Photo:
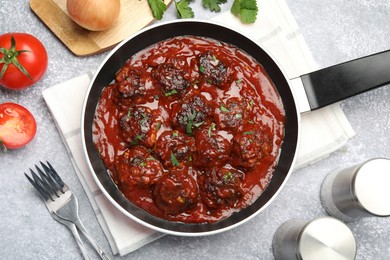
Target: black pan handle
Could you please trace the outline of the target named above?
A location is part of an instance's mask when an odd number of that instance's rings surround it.
[[[366,91],[386,84],[390,82],[390,50],[386,51],[343,63],[323,69],[301,76],[301,79],[304,86],[311,110],[317,109]]]

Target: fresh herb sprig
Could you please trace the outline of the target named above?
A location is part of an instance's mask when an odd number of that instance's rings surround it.
[[[255,23],[258,13],[257,0],[234,0],[230,10],[234,15],[240,19],[242,23]],[[191,0],[174,0],[177,16],[179,18],[191,18],[196,17],[190,5]],[[161,20],[165,11],[166,11],[167,7],[163,0],[148,0],[149,5],[152,11],[154,18]],[[201,0],[204,8],[209,10],[213,12],[221,12],[221,4],[227,3],[228,0]]]

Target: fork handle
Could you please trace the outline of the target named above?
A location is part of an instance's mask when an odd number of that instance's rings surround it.
[[[109,256],[97,243],[89,233],[80,220],[78,218],[78,220],[74,222],[77,227],[85,236],[89,241],[93,247],[99,255],[103,260],[111,260]]]
[[[76,225],[73,224],[73,223],[65,221],[66,222],[60,222],[63,224],[68,227],[69,231],[70,230],[74,237],[80,249],[85,260],[89,260],[91,259],[81,239],[77,229]]]

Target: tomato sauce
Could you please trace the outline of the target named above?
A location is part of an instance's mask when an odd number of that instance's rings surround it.
[[[113,82],[104,88],[96,110],[93,128],[93,136],[96,147],[113,180],[126,198],[140,208],[158,217],[173,221],[189,223],[211,223],[223,219],[253,203],[262,193],[271,179],[277,161],[284,136],[285,113],[282,102],[276,89],[262,66],[246,53],[234,46],[207,38],[191,36],[179,36],[157,43],[132,56],[117,73]]]

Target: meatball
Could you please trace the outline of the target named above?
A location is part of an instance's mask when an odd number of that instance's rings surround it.
[[[208,83],[215,85],[219,87],[229,80],[228,70],[226,65],[221,61],[217,59],[216,55],[213,54],[209,51],[206,52],[199,55],[199,71],[203,76]]]
[[[227,165],[222,168],[214,168],[198,176],[198,180],[200,191],[201,198],[208,208],[212,209],[216,209],[221,207],[226,206],[231,208],[236,206],[237,202],[241,199],[244,193],[243,189],[242,184],[244,180],[244,173],[234,168],[229,165]]]
[[[194,138],[186,135],[176,130],[172,131],[166,131],[161,134],[156,143],[154,151],[156,155],[160,158],[162,162],[165,167],[179,166],[179,164],[187,164],[192,162],[193,158],[193,154],[195,150],[195,142]]]
[[[247,127],[237,134],[234,138],[232,150],[233,155],[232,158],[232,162],[233,166],[246,168],[249,169],[253,168],[261,159],[271,154],[273,147],[273,139],[269,131],[265,131],[265,126],[252,125]]]
[[[146,93],[146,89],[145,85],[141,80],[141,72],[130,68],[126,66],[125,66],[118,72],[116,76],[117,84],[118,91],[121,93],[123,98],[131,98],[135,96],[138,96],[143,95]]]
[[[200,94],[196,93],[185,96],[181,103],[176,103],[172,108],[171,116],[173,125],[184,131],[189,135],[193,135],[194,130],[200,126],[205,123],[212,113],[212,108],[206,98]]]
[[[120,118],[120,137],[130,145],[135,145],[142,144],[150,148],[155,142],[158,129],[159,121],[155,118],[157,118],[157,111],[151,109],[147,107],[140,106],[130,107],[127,111],[122,112]]]
[[[196,181],[189,172],[190,168],[183,167],[185,168],[176,169],[165,175],[157,182],[154,188],[153,193],[154,197],[154,201],[157,207],[167,214],[176,215],[191,209],[195,207],[198,201],[198,197],[199,193],[198,186]]]
[[[217,111],[216,116],[216,120],[217,124],[222,128],[220,129],[228,129],[235,130],[240,126],[242,125],[243,119],[245,116],[246,109],[247,105],[245,101],[243,99],[239,98],[231,98],[226,101],[226,103],[221,105]]]
[[[222,165],[228,161],[230,157],[231,147],[231,143],[227,136],[223,135],[221,131],[217,131],[216,126],[213,122],[210,126],[204,126],[198,131],[196,133],[195,137],[196,143],[195,164],[200,167],[207,167],[218,166]]]
[[[148,187],[158,181],[162,177],[163,173],[163,168],[160,162],[150,154],[146,148],[142,146],[137,146],[131,148],[127,150],[121,155],[116,159],[115,164],[116,173],[119,181],[118,185],[123,188],[130,189],[135,186],[142,187]]]
[[[185,79],[184,75],[184,71],[179,69],[175,68],[173,64],[170,63],[166,64],[165,63],[157,66],[157,68],[153,71],[152,75],[163,88],[163,90],[167,96],[168,95],[175,94],[180,92],[184,90],[189,86],[189,82]]]

